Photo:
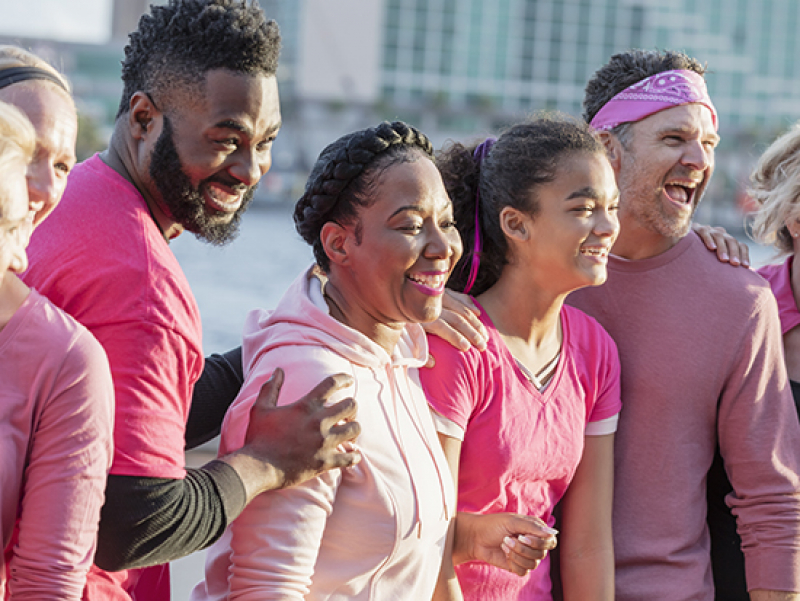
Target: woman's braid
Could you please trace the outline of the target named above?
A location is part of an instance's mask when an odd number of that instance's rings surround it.
[[[362,130],[345,135],[326,147],[321,153],[310,174],[304,194],[295,205],[294,218],[297,231],[313,248],[315,258],[320,267],[327,271],[330,263],[321,243],[320,234],[323,224],[332,221],[345,225],[355,217],[358,207],[369,205],[372,200],[372,174],[406,158],[414,152],[421,152],[433,160],[433,147],[427,137],[414,127],[400,121],[391,123],[384,122],[375,127]]]

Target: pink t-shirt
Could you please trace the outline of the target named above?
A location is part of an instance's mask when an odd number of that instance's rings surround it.
[[[7,595],[14,599],[45,599],[80,600],[94,552],[98,520],[104,497],[105,480],[112,456],[113,389],[107,360],[101,347],[88,331],[34,290],[0,332],[0,517],[0,538],[6,557],[0,556],[0,599]],[[16,540],[10,543],[16,523],[18,527]]]
[[[756,271],[768,281],[778,304],[782,335],[800,324],[800,313],[792,290],[791,279],[791,272],[794,256],[790,256],[783,263],[764,266]]]
[[[184,436],[193,387],[203,370],[200,312],[181,268],[136,188],[95,155],[72,170],[61,205],[34,233],[28,251],[31,266],[22,278],[87,327],[103,345],[109,358],[116,396],[115,451],[111,474],[176,479],[184,478]],[[128,571],[106,576],[132,590],[139,571]],[[168,596],[168,577],[156,578]],[[160,598],[149,592],[137,598],[155,601]],[[97,571],[94,567],[89,580],[90,591]]]
[[[466,430],[460,457],[458,497],[458,511],[481,513],[513,512],[539,517],[552,526],[554,522],[551,512],[568,487],[582,455],[586,423],[610,418],[620,412],[619,362],[615,345],[603,329],[591,318],[571,307],[564,307],[561,313],[563,336],[561,356],[549,385],[541,393],[522,372],[486,313],[481,308],[481,320],[490,335],[484,353],[473,349],[463,353],[435,336],[429,337],[430,351],[437,361],[434,368],[420,370],[420,377],[429,402],[435,411]],[[511,599],[550,599],[549,563],[545,562],[523,579],[483,563],[473,562],[456,567],[465,599],[485,601]]]

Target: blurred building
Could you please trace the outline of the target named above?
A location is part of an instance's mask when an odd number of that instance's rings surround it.
[[[753,157],[778,133],[800,118],[800,45],[796,33],[800,20],[800,2],[792,0],[509,0],[261,0],[262,7],[281,24],[285,45],[281,69],[281,93],[287,101],[286,122],[298,146],[284,150],[298,165],[307,166],[324,144],[344,132],[383,119],[401,118],[421,127],[439,145],[448,138],[467,139],[485,134],[539,109],[556,109],[580,116],[584,87],[589,78],[613,54],[633,47],[682,50],[708,64],[707,82],[720,114],[723,143],[719,151],[718,169],[706,205],[731,205],[730,199],[738,196]]]
[[[800,20],[800,1],[791,0],[259,0],[266,14],[280,23],[283,41],[279,79],[285,128],[276,142],[273,181],[264,183],[295,197],[304,175],[323,146],[345,132],[386,119],[404,119],[426,131],[438,147],[448,138],[465,139],[484,135],[539,109],[557,109],[579,116],[585,83],[612,54],[633,47],[683,50],[708,64],[707,82],[719,111],[723,140],[718,167],[710,197],[734,197],[754,155],[778,133],[800,118],[800,46],[796,33]],[[72,79],[80,106],[108,130],[116,112],[121,86],[119,75],[123,44],[149,4],[167,0],[114,0],[109,44],[85,45],[9,39],[50,56]]]
[[[720,111],[724,128],[780,128],[800,117],[800,45],[796,34],[800,19],[800,2],[793,0],[508,0],[275,0],[261,0],[262,7],[280,22],[288,45],[282,63],[300,100],[370,103],[380,108],[393,107],[420,123],[436,113],[434,128],[470,132],[481,126],[486,114],[502,120],[538,109],[553,108],[580,115],[584,85],[592,74],[614,53],[633,47],[681,49],[709,64],[709,88]]]

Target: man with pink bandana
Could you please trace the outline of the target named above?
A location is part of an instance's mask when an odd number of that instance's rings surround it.
[[[593,76],[586,89],[585,118],[599,131],[616,174],[620,195],[621,232],[609,259],[607,284],[574,292],[568,302],[596,318],[614,338],[621,356],[623,405],[615,445],[614,532],[617,600],[715,600],[706,512],[707,477],[716,457],[733,486],[725,501],[735,515],[744,550],[747,586],[752,600],[800,599],[800,433],[782,359],[780,326],[775,302],[766,283],[752,271],[721,264],[690,229],[692,217],[713,172],[718,120],[703,79],[704,69],[697,61],[681,53],[633,50],[616,55]]]

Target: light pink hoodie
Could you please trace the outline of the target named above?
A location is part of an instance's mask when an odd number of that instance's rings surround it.
[[[220,453],[224,454],[243,446],[250,410],[261,387],[277,366],[284,369],[286,378],[278,403],[285,404],[298,399],[328,375],[342,372],[352,374],[356,386],[339,392],[332,402],[351,395],[356,399],[362,432],[357,442],[364,458],[357,466],[324,474],[300,486],[262,494],[251,503],[207,554],[206,581],[197,586],[190,598],[194,601],[214,599],[332,599],[343,600],[430,599],[441,564],[449,517],[454,513],[453,485],[416,372],[427,358],[427,340],[420,325],[408,324],[392,356],[367,337],[330,317],[319,280],[308,271],[295,280],[272,315],[260,310],[248,315],[242,352],[246,373],[245,385],[224,420]]]

